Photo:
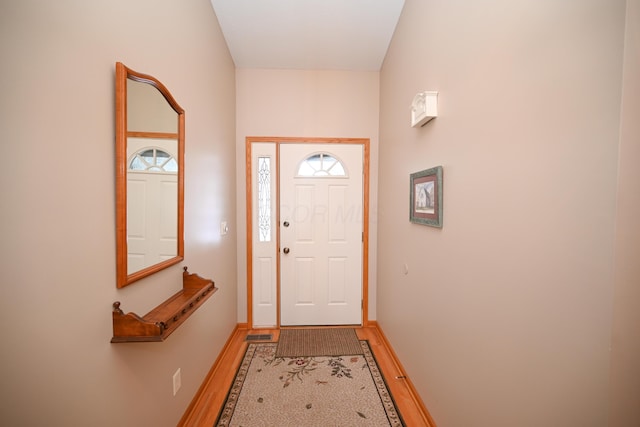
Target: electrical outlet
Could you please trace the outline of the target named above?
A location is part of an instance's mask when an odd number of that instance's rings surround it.
[[[179,367],[175,373],[174,372],[173,379],[173,395],[175,396],[180,388],[181,388],[181,370]]]

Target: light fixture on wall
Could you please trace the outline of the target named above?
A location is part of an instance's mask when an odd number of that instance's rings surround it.
[[[425,91],[417,94],[414,98],[411,107],[411,127],[417,127],[422,126],[432,119],[437,117],[437,103],[438,91]]]

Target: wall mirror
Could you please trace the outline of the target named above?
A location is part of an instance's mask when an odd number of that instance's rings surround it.
[[[121,288],[181,261],[184,257],[184,215],[184,112],[164,85],[154,77],[133,71],[118,61],[116,65],[116,232],[117,254],[117,287]]]

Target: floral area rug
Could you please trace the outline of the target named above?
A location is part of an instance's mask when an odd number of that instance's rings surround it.
[[[275,357],[277,343],[250,343],[216,423],[217,427],[274,427],[376,426],[404,426],[373,355],[367,341],[359,341],[363,351],[363,355],[298,357]]]

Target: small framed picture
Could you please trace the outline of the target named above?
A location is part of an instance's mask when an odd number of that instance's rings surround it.
[[[443,173],[442,166],[439,166],[410,174],[410,222],[441,228],[442,226],[442,199],[443,195],[442,188],[442,181]]]

